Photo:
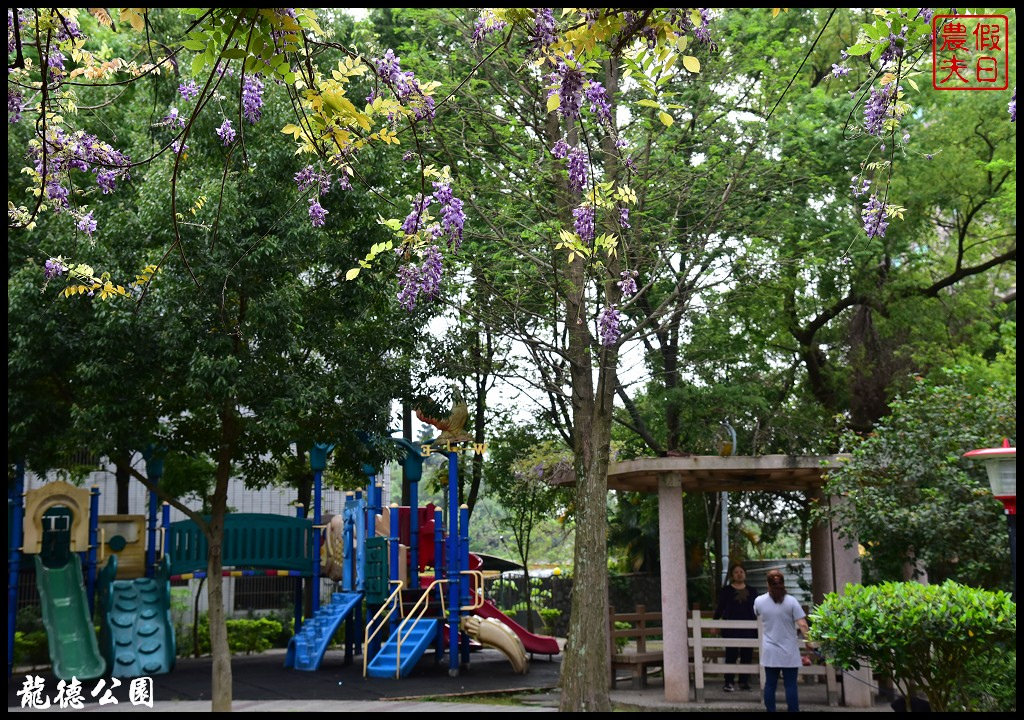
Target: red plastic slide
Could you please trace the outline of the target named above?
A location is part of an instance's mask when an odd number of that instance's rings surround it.
[[[483,606],[473,612],[483,617],[496,619],[512,629],[521,640],[527,653],[554,655],[560,652],[557,640],[553,637],[539,635],[532,633],[502,612],[489,600],[485,600]]]

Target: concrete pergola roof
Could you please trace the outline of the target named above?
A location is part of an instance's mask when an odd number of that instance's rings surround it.
[[[680,487],[685,491],[810,491],[822,487],[824,473],[841,465],[850,455],[841,454],[822,456],[767,455],[759,456],[701,456],[642,458],[612,464],[608,472],[608,489],[654,493],[658,491],[659,482]]]

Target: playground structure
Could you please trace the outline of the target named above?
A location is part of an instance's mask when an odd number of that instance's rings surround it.
[[[222,553],[225,576],[265,575],[296,578],[295,629],[286,654],[285,667],[309,671],[319,669],[330,642],[344,621],[346,663],[361,652],[366,676],[403,677],[409,674],[428,648],[434,647],[437,661],[447,649],[452,677],[469,664],[471,640],[504,652],[516,673],[528,671],[527,653],[558,654],[556,639],[531,634],[483,598],[480,559],[469,552],[468,508],[457,506],[457,462],[469,445],[448,443],[440,450],[389,437],[407,451],[402,466],[412,489],[411,508],[382,507],[382,489],[376,468],[363,466],[368,482],[365,492],[348,493],[342,511],[324,525],[321,506],[322,476],[332,445],[317,444],[310,453],[314,482],[312,517],[300,506],[296,517],[254,513],[229,513],[225,518]],[[170,523],[170,507],[164,503],[159,524],[156,494],[150,493],[148,518],[140,515],[98,516],[99,493],[55,481],[23,495],[24,475],[22,470],[9,491],[9,542],[8,671],[12,672],[17,583],[22,553],[35,555],[37,581],[54,674],[61,679],[90,679],[107,675],[126,678],[172,672],[177,648],[170,613],[170,580],[206,577],[208,548],[206,536],[191,519]],[[449,461],[449,501],[447,534],[440,508],[418,508],[418,487],[424,455],[442,451]],[[302,579],[311,577],[312,615],[303,621]],[[321,604],[321,569],[338,583],[335,591]],[[147,460],[147,475],[158,484],[163,462],[151,453]],[[99,596],[99,641],[92,625]]]
[[[128,561],[128,573],[119,573],[118,556],[108,550],[124,551],[130,543],[121,535],[114,533],[108,542],[105,531],[113,526],[98,514],[99,488],[83,489],[58,481],[23,494],[24,472],[20,465],[13,486],[9,490],[9,533],[8,674],[13,671],[17,587],[22,554],[34,557],[36,582],[54,675],[63,680],[93,679],[107,675],[124,679],[170,672],[174,667],[176,648],[170,613],[170,590],[165,564],[149,568],[148,578],[140,563]],[[133,544],[138,547],[138,529],[146,520],[140,516],[114,516],[118,524],[135,529]],[[98,640],[93,624],[97,595],[100,603]],[[130,549],[124,557],[137,560]]]

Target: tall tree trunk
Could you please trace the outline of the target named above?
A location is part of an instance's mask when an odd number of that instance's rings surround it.
[[[565,320],[568,333],[568,356],[572,388],[573,446],[576,487],[575,492],[577,523],[574,552],[573,585],[568,642],[562,667],[560,711],[601,712],[611,710],[609,693],[607,539],[607,475],[609,464],[614,393],[617,385],[618,346],[604,347],[598,354],[598,375],[595,389],[592,358],[592,339],[586,305],[586,268],[583,260],[578,258],[568,265],[565,295]],[[621,296],[617,284],[620,262],[616,255],[606,259],[605,302],[609,305],[617,304]],[[606,87],[610,98],[617,97],[618,79],[616,62],[605,62]],[[607,135],[602,142],[603,155],[615,158],[613,139]],[[617,164],[612,160],[605,168],[605,181],[617,181]]]
[[[227,496],[231,473],[231,461],[239,433],[238,419],[234,408],[229,404],[221,411],[221,441],[217,453],[216,486],[211,502],[211,513],[208,538],[209,550],[207,574],[208,611],[212,664],[211,685],[212,712],[230,712],[232,708],[232,678],[231,657],[227,634],[223,587],[223,545],[225,518],[227,511]]]

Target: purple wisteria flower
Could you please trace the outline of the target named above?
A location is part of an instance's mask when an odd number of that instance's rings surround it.
[[[409,162],[415,158],[415,154],[411,151],[404,151],[402,158],[403,162]]]
[[[93,216],[93,212],[91,211],[83,216],[82,215],[77,224],[78,229],[86,234],[91,238],[93,233],[97,230],[97,223]]]
[[[162,121],[163,124],[172,127],[177,126],[181,128],[184,128],[186,124],[185,118],[180,116],[178,109],[175,107],[171,107]]]
[[[222,140],[224,146],[230,145],[234,140],[236,136],[236,132],[232,126],[230,119],[224,119],[223,123],[216,131],[217,136]]]
[[[611,115],[611,108],[607,97],[606,90],[600,82],[590,81],[584,92],[585,97],[590,104],[590,111],[598,115],[601,120],[610,125],[612,120]]]
[[[400,68],[400,58],[395,56],[393,50],[388,49],[383,57],[374,60],[380,78],[393,90],[400,102],[406,103],[412,108],[414,117],[418,119],[434,118],[434,99],[423,93],[419,83],[412,72],[403,72]]]
[[[471,42],[474,46],[477,45],[487,36],[506,27],[508,23],[496,17],[492,9],[484,9],[478,17],[475,24]]]
[[[598,323],[599,337],[601,345],[608,347],[615,345],[621,335],[619,311],[613,306],[604,307],[599,316]]]
[[[712,17],[711,8],[700,8],[699,11],[702,21],[700,26],[694,28],[694,35],[695,39],[704,44],[711,44],[710,24]]]
[[[935,11],[931,8],[920,8],[917,17],[919,17],[928,23],[932,23],[931,22]]]
[[[894,98],[895,85],[891,83],[879,88],[872,88],[870,96],[865,106],[864,113],[865,121],[864,126],[867,133],[876,136],[881,134],[885,119],[893,114],[890,107]]]
[[[420,278],[420,290],[423,295],[429,298],[434,298],[439,295],[442,275],[442,256],[440,251],[436,246],[430,245],[424,253],[424,260],[421,267]]]
[[[315,186],[318,193],[326,192],[330,187],[332,180],[331,174],[317,171],[312,165],[308,165],[293,176],[299,192],[304,192]]]
[[[574,218],[574,227],[576,234],[580,237],[582,241],[588,244],[593,242],[595,235],[595,211],[593,206],[587,205],[582,205],[572,210]]]
[[[57,42],[64,42],[70,39],[78,39],[84,37],[77,22],[70,17],[62,16],[56,29],[55,35]]]
[[[889,223],[888,222],[885,206],[879,201],[875,195],[872,195],[868,201],[864,204],[862,214],[862,220],[864,229],[868,237],[884,237]]]
[[[67,272],[68,268],[63,262],[61,258],[54,258],[50,257],[45,263],[44,270],[45,279],[50,280]]]
[[[588,158],[585,149],[579,147],[575,147],[570,151],[567,159],[567,163],[569,178],[569,186],[574,191],[581,191],[587,182],[587,174]]]
[[[463,208],[463,202],[453,195],[450,183],[440,182],[433,182],[434,191],[433,197],[441,206],[441,226],[443,230],[449,237],[449,249],[453,246],[456,251],[460,248],[462,242],[464,225],[466,217]]]
[[[25,104],[24,96],[20,93],[8,88],[8,123],[13,124],[18,123],[21,119]]]
[[[193,80],[189,80],[179,84],[178,89],[180,95],[184,101],[189,101],[197,97],[200,91],[195,81]]]
[[[312,227],[321,227],[325,224],[326,216],[330,212],[321,206],[317,198],[310,198],[309,201],[310,205],[309,210],[309,215]]]
[[[59,212],[68,207],[68,202],[69,192],[68,188],[54,180],[49,180],[45,187],[45,195],[53,204],[55,212]]]
[[[57,48],[51,48],[50,54],[47,58],[47,64],[51,71],[51,73],[63,73],[65,69],[65,56]]]
[[[879,59],[883,65],[891,61],[904,55],[904,50],[906,31],[905,26],[899,35],[890,33],[889,40],[889,44]]]
[[[11,54],[16,51],[15,25],[20,23],[20,10],[17,23],[15,20],[13,9],[9,8],[8,13],[8,53]]]
[[[429,195],[424,197],[418,197],[413,203],[413,208],[402,224],[401,228],[405,234],[410,235],[415,234],[420,228],[422,215],[423,217],[432,201],[432,196]]]
[[[98,171],[96,175],[97,183],[101,189],[103,194],[112,194],[116,189],[117,172],[113,171]]]
[[[342,190],[352,190],[353,187],[347,174],[343,171],[340,176],[338,180],[338,187]]]
[[[312,165],[308,165],[294,175],[294,180],[300,192],[304,192],[310,188],[314,181],[316,173]]]
[[[584,77],[579,64],[570,51],[563,60],[559,60],[556,71],[550,75],[549,79],[553,85],[558,84],[558,90],[553,89],[549,91],[549,97],[556,92],[560,97],[559,113],[562,118],[574,119],[579,117],[582,100],[583,81]]]
[[[256,75],[248,74],[243,83],[241,100],[243,117],[251,124],[255,124],[260,118],[264,102],[263,98],[264,88],[263,82]]]
[[[424,252],[424,260],[420,266],[410,263],[400,267],[398,276],[400,291],[398,295],[399,304],[408,311],[412,311],[415,307],[420,296],[430,299],[436,298],[439,294],[442,275],[442,255],[436,246],[430,245]]]
[[[553,43],[556,39],[555,28],[555,22],[552,8],[534,8],[534,25],[532,43],[536,51],[542,51]]]
[[[186,153],[190,148],[187,142],[183,144],[180,139],[175,139],[171,144],[171,148],[173,152],[177,155]]]
[[[846,77],[850,72],[850,68],[843,65],[833,64],[832,67],[832,74],[834,78]]]
[[[569,152],[570,148],[564,137],[562,137],[553,145],[550,151],[553,156],[558,159],[565,159]]]
[[[629,208],[621,207],[619,210],[619,223],[621,228],[625,229],[629,229],[631,226],[629,222]]]
[[[871,182],[866,178],[861,179],[860,177],[854,176],[851,180],[851,186],[850,184],[851,192],[855,198],[867,193],[871,187]]]
[[[636,277],[638,276],[638,272],[634,270],[625,270],[620,273],[621,280],[616,282],[622,294],[623,298],[629,298],[636,294],[637,290]]]
[[[1016,122],[1016,99],[1015,101],[1016,90],[1014,86],[1011,98],[1011,100],[1008,105],[1008,111],[1010,115],[1011,122]]]

